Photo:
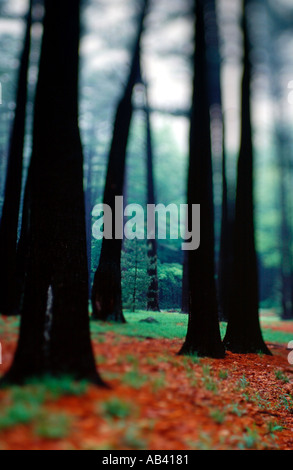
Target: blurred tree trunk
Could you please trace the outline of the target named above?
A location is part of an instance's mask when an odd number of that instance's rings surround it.
[[[144,0],[143,5],[142,12],[139,19],[139,24],[137,37],[134,49],[130,72],[126,88],[123,96],[119,103],[115,120],[111,147],[109,157],[107,174],[103,200],[104,204],[110,206],[112,210],[113,229],[115,226],[115,218],[119,216],[115,212],[115,197],[123,195],[126,157],[126,153],[130,127],[133,112],[132,97],[134,87],[139,77],[140,57],[140,46],[146,12],[148,4],[148,0]],[[93,319],[105,321],[111,321],[124,323],[125,319],[123,314],[122,307],[121,272],[121,254],[123,235],[119,238],[113,234],[113,239],[103,239],[99,265],[95,275],[92,293],[92,297]]]
[[[220,358],[224,357],[225,353],[221,340],[219,328],[217,299],[215,279],[214,242],[214,217],[213,194],[212,163],[210,123],[210,103],[208,87],[208,70],[206,52],[206,35],[205,22],[206,14],[203,0],[197,0],[195,8],[196,18],[196,30],[194,89],[191,123],[190,142],[190,159],[188,193],[189,221],[191,217],[192,204],[201,204],[201,243],[199,249],[189,252],[189,285],[190,293],[189,322],[186,340],[179,354],[196,354],[203,356]]]
[[[219,305],[219,316],[221,321],[227,321],[229,316],[229,304],[233,265],[233,242],[234,220],[233,222],[234,205],[229,195],[227,175],[227,158],[224,144],[223,144],[222,167],[222,203],[221,226],[220,249],[219,256],[218,279]]]
[[[287,124],[284,119],[285,114],[281,104],[283,99],[282,94],[282,89],[283,85],[280,80],[280,75],[279,71],[282,66],[282,61],[277,51],[279,35],[283,32],[284,25],[280,18],[276,18],[271,6],[268,6],[270,23],[267,39],[272,41],[274,46],[270,48],[270,81],[272,94],[275,100],[279,102],[277,114],[275,118],[275,137],[280,181],[279,185],[280,197],[279,201],[281,221],[280,222],[280,240],[279,244],[281,257],[280,269],[282,313],[282,317],[284,320],[293,318],[293,273],[291,243],[292,242],[291,211],[290,202],[292,199],[290,159],[288,156],[290,153],[290,131]]]
[[[291,249],[292,237],[292,231],[289,216],[289,206],[288,195],[291,189],[289,185],[291,184],[290,165],[288,154],[288,140],[286,135],[280,127],[281,125],[279,124],[276,131],[277,145],[277,150],[279,162],[280,184],[280,210],[281,214],[280,235],[281,261],[281,284],[282,306],[282,318],[285,320],[292,319],[293,315],[292,296],[292,279],[293,275],[292,268],[292,253]],[[290,179],[288,183],[288,175],[290,175]]]
[[[33,148],[29,174],[30,213],[29,226],[30,257],[27,268],[20,334],[17,349],[12,366],[4,378],[4,383],[22,383],[29,378],[46,374],[71,376],[76,379],[85,379],[97,384],[103,384],[97,373],[90,340],[88,306],[88,280],[85,217],[83,182],[83,158],[78,123],[78,66],[79,28],[79,0],[45,0],[44,30],[35,103],[34,120]]]
[[[156,238],[148,240],[148,274],[150,282],[148,287],[147,298],[147,311],[160,311],[159,302],[158,264],[157,247],[157,240]],[[148,84],[144,83],[146,101],[145,104],[146,124],[147,132],[147,204],[152,205],[156,204],[154,181],[154,170],[153,165],[154,161],[153,150],[152,134],[150,114],[147,85]]]
[[[92,217],[92,211],[93,207],[92,200],[92,177],[93,169],[92,160],[94,155],[92,149],[89,149],[87,156],[87,165],[86,180],[85,201],[86,221],[87,243],[87,251],[88,267],[89,289],[89,300],[91,296],[91,270],[92,248],[92,223],[91,225]]]
[[[235,237],[232,284],[230,295],[229,318],[227,331],[224,343],[227,349],[236,353],[258,353],[271,354],[263,341],[259,319],[259,302],[257,257],[255,245],[254,212],[253,185],[253,148],[251,114],[251,84],[252,68],[251,57],[252,49],[249,37],[248,24],[248,7],[251,0],[243,0],[243,26],[244,48],[244,70],[242,86],[242,119],[241,142],[238,165],[238,173],[235,218]]]
[[[189,258],[188,251],[184,253],[183,265],[183,269],[182,288],[181,313],[188,313],[189,311],[189,271],[188,262]]]
[[[0,226],[0,312],[5,315],[9,315],[18,313],[15,303],[15,277],[18,224],[21,194],[23,162],[23,157],[25,133],[27,95],[27,85],[31,39],[32,13],[32,0],[29,3],[24,44],[21,58],[17,89],[16,107],[12,130],[7,164],[6,181],[3,207]]]

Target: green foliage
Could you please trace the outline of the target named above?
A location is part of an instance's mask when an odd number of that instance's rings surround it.
[[[132,406],[128,403],[115,397],[114,397],[103,403],[102,407],[102,411],[105,416],[111,418],[124,419],[130,416],[132,412]]]
[[[131,386],[132,388],[139,389],[147,382],[148,378],[148,377],[140,372],[138,367],[135,367],[132,369],[124,375],[122,380],[124,384]]]
[[[223,424],[225,420],[226,416],[225,412],[221,410],[217,409],[210,411],[210,416],[215,423],[219,424]]]
[[[43,404],[48,401],[57,400],[64,396],[80,396],[86,393],[88,385],[86,382],[75,382],[69,377],[56,378],[48,376],[41,379],[30,380],[25,387],[14,387],[10,390],[10,394],[6,405],[0,412],[0,429],[7,429],[22,424],[27,424],[34,423],[35,432],[40,436],[54,439],[60,437],[64,437],[67,432],[69,425],[68,420],[62,415],[53,415],[44,410]]]
[[[57,378],[50,376],[46,376],[41,381],[38,379],[29,380],[28,385],[33,385],[40,394],[42,390],[51,399],[57,400],[63,396],[79,396],[84,395],[87,391],[88,387],[88,383],[85,381],[78,382],[74,381],[71,377],[65,376]]]
[[[218,375],[219,377],[219,379],[224,380],[226,380],[229,376],[229,375],[228,371],[224,370],[220,370]]]
[[[23,424],[28,424],[38,417],[40,413],[40,408],[37,404],[35,405],[30,403],[22,402],[17,402],[12,405],[8,406],[6,409],[1,411],[0,416],[0,430],[8,429],[15,426]]]
[[[70,431],[71,425],[71,421],[67,415],[63,414],[46,413],[42,413],[39,417],[37,421],[34,426],[34,433],[38,436],[47,439],[55,440],[60,439],[67,437]]]
[[[278,370],[276,371],[275,372],[275,376],[277,380],[279,380],[284,383],[289,383],[290,381],[288,377],[286,376],[282,370]]]
[[[243,437],[243,439],[241,443],[239,443],[239,448],[244,450],[245,449],[251,450],[253,449],[257,449],[258,445],[261,444],[262,440],[261,436],[259,434],[256,429],[254,429],[246,428],[246,432]]]
[[[238,381],[236,386],[237,390],[245,389],[248,388],[249,384],[249,382],[245,376],[244,374],[239,380],[240,381]]]
[[[183,272],[182,265],[175,263],[172,264],[168,263],[163,264],[159,262],[158,267],[159,286],[160,292],[160,305],[162,309],[177,308],[181,308],[182,292],[182,280]]]
[[[283,427],[276,422],[269,421],[267,424],[267,427],[268,433],[272,435],[273,437],[276,432],[281,432],[283,429]]]

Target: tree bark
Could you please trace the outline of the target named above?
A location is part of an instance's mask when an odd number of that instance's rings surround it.
[[[160,311],[159,302],[158,264],[157,244],[156,238],[148,240],[148,269],[149,283],[147,295],[147,311]],[[145,108],[147,135],[147,204],[155,205],[156,203],[154,180],[153,157],[153,149],[152,136],[150,112],[149,108],[147,84],[144,82],[146,103]]]
[[[114,126],[113,136],[109,158],[105,189],[104,194],[104,204],[110,206],[112,210],[113,227],[115,227],[115,197],[123,195],[127,145],[131,121],[133,112],[132,101],[132,96],[133,90],[139,76],[140,58],[140,46],[143,30],[144,20],[148,4],[148,0],[144,0],[142,11],[139,21],[138,32],[133,55],[129,78],[124,94],[118,105]],[[122,239],[116,238],[113,233],[113,239],[103,239],[100,259],[98,268],[95,275],[92,293],[92,299],[93,319],[98,320],[125,323],[122,307],[121,266],[121,259]]]
[[[15,300],[15,280],[16,258],[17,242],[18,222],[20,205],[22,181],[23,157],[25,134],[27,96],[27,83],[29,63],[31,39],[32,13],[32,0],[31,0],[29,6],[24,44],[20,64],[17,89],[15,117],[13,122],[7,166],[5,192],[0,227],[0,312],[5,315],[11,315],[19,313]]]
[[[68,375],[78,380],[84,379],[100,385],[104,384],[97,373],[90,338],[88,307],[88,278],[83,180],[83,158],[78,123],[78,61],[79,31],[79,0],[45,0],[44,31],[35,104],[34,121],[33,149],[29,173],[30,212],[29,239],[30,256],[27,269],[19,340],[13,363],[4,379],[4,383],[22,383],[31,377],[51,374],[55,376]]]
[[[232,284],[230,295],[229,318],[227,331],[224,343],[227,349],[236,353],[258,353],[271,354],[263,340],[259,319],[259,301],[257,257],[255,243],[253,187],[253,163],[254,165],[251,116],[251,80],[252,70],[251,55],[252,49],[249,37],[247,11],[250,1],[244,0],[243,5],[244,64],[244,70],[242,86],[242,130],[240,151],[238,165],[238,173],[235,218],[235,236]]]
[[[179,354],[197,354],[201,356],[220,358],[224,357],[225,353],[221,340],[219,328],[217,298],[215,280],[214,242],[214,217],[211,144],[210,123],[210,105],[208,89],[208,71],[206,54],[205,18],[204,1],[197,0],[195,8],[196,18],[196,43],[194,65],[195,69],[194,76],[194,90],[191,123],[190,140],[190,158],[188,192],[189,219],[190,221],[192,204],[201,204],[201,244],[199,249],[189,252],[189,285],[190,297],[188,330],[185,342]]]

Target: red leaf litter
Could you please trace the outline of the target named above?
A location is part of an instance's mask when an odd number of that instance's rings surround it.
[[[0,415],[0,450],[66,450],[75,449],[92,450],[132,450],[137,449],[164,450],[215,449],[223,450],[244,449],[262,449],[293,450],[293,368],[289,363],[287,345],[269,344],[274,356],[228,354],[224,360],[203,359],[199,360],[176,356],[183,341],[162,339],[138,339],[106,333],[102,341],[92,340],[100,374],[111,388],[103,390],[90,385],[81,396],[63,396],[54,400],[49,395],[41,408],[50,415],[66,416],[70,424],[64,436],[43,436],[33,420],[25,424],[17,423],[10,427],[1,426],[1,419],[11,402],[12,389],[0,391],[1,408]],[[10,366],[16,346],[17,335],[9,330],[9,321],[2,346],[2,357],[1,374]]]

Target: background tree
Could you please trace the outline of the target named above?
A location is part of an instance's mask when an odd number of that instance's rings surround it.
[[[115,197],[123,195],[126,157],[127,146],[131,121],[133,112],[132,99],[133,89],[139,78],[140,56],[140,46],[144,22],[148,4],[148,0],[144,0],[139,20],[139,24],[128,81],[123,96],[118,105],[114,126],[113,134],[109,158],[104,194],[104,204],[111,206],[112,212],[113,228],[116,215],[115,210]],[[123,234],[118,239],[118,234],[111,240],[103,239],[99,265],[95,275],[92,291],[92,300],[93,318],[99,320],[108,321],[125,322],[122,307],[121,274],[121,253]]]
[[[148,240],[148,254],[149,264],[148,268],[149,282],[147,297],[147,310],[152,311],[160,311],[159,302],[158,264],[157,243],[156,238]],[[153,144],[150,112],[148,94],[148,90],[146,82],[144,82],[145,96],[146,133],[147,163],[147,204],[152,205],[156,204],[154,175],[154,165]]]
[[[15,293],[14,287],[16,260],[19,211],[20,206],[23,165],[23,157],[25,136],[26,120],[26,111],[28,91],[27,92],[31,37],[32,15],[33,0],[29,4],[29,10],[27,15],[26,28],[23,51],[21,57],[17,89],[16,106],[11,135],[9,152],[7,164],[5,192],[0,227],[0,312],[6,315],[15,314],[15,303],[14,299]]]
[[[203,0],[197,0],[195,5],[196,25],[194,70],[194,85],[190,137],[190,160],[188,190],[189,220],[191,216],[191,204],[201,204],[201,244],[198,250],[189,252],[189,279],[190,299],[188,331],[185,342],[180,352],[182,354],[192,354],[196,353],[201,356],[224,357],[225,353],[221,340],[219,328],[217,299],[215,279],[214,242],[214,219],[213,196],[212,165],[210,125],[210,104],[208,88],[208,72],[206,50],[205,8]]]
[[[251,0],[243,0],[243,20],[244,56],[244,68],[242,86],[242,108],[241,141],[238,165],[238,174],[235,217],[235,236],[232,284],[231,288],[228,326],[224,342],[227,349],[236,353],[254,353],[261,352],[265,354],[271,354],[263,341],[259,319],[259,302],[257,257],[255,243],[253,186],[254,182],[253,175],[253,148],[250,94],[251,88],[252,66],[251,58],[252,50],[249,34],[248,17],[248,10]]]
[[[34,120],[33,149],[29,171],[30,217],[29,235],[30,255],[26,279],[19,340],[13,363],[3,382],[21,383],[33,376],[39,376],[47,373],[58,376],[63,374],[70,375],[77,379],[86,379],[98,384],[103,384],[96,371],[90,338],[88,308],[88,281],[85,216],[83,185],[83,157],[78,125],[78,82],[79,12],[80,0],[65,0],[61,3],[56,0],[45,0],[44,30],[35,105]]]

